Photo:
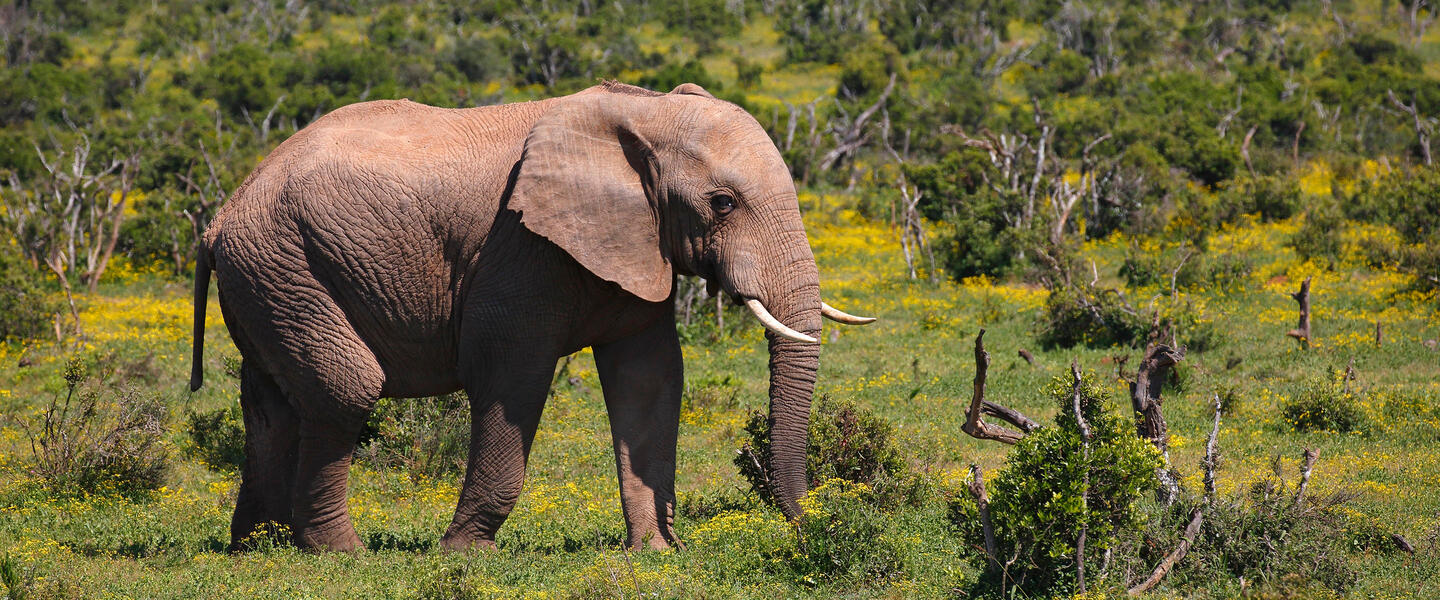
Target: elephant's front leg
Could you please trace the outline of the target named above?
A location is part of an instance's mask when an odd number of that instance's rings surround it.
[[[662,318],[637,335],[594,348],[595,359],[608,410],[617,465],[622,505],[627,526],[627,544],[631,547],[664,548],[681,545],[673,529],[675,502],[674,482],[676,449],[683,379],[683,363],[673,319]]]
[[[443,549],[464,551],[474,548],[493,548],[496,532],[511,512],[519,497],[529,453],[533,442],[554,371],[556,360],[553,354],[541,353],[523,357],[514,355],[490,357],[483,368],[471,368],[469,372],[483,371],[487,376],[466,385],[471,401],[472,425],[468,464],[454,517],[441,542]]]

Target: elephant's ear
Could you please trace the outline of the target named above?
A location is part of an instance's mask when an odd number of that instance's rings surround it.
[[[670,263],[661,251],[653,150],[623,116],[620,103],[639,99],[608,94],[581,94],[555,107],[537,121],[528,135],[509,205],[521,213],[521,222],[530,230],[558,245],[592,273],[647,301],[658,302],[670,296],[673,277]]]

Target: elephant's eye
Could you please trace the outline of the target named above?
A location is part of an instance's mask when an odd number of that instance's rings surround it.
[[[720,216],[724,216],[730,213],[735,207],[734,199],[727,195],[718,195],[711,198],[710,203],[713,211]]]

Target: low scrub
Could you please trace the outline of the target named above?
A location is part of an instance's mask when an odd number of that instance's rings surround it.
[[[830,579],[872,582],[881,582],[901,578],[906,568],[906,545],[894,536],[892,517],[879,507],[885,502],[869,485],[836,478],[826,481],[799,501],[802,512],[797,524],[799,548],[790,562],[804,581],[813,583],[818,579]]]
[[[1296,430],[1301,432],[1324,431],[1339,433],[1364,432],[1370,423],[1362,405],[1365,401],[1365,392],[1346,384],[1343,380],[1344,375],[1337,376],[1333,372],[1325,377],[1310,380],[1300,385],[1282,400],[1281,412],[1283,420]]]
[[[51,398],[35,422],[25,427],[33,450],[28,469],[51,491],[61,495],[116,494],[128,495],[158,489],[170,467],[170,454],[162,439],[166,409],[157,395],[144,393],[104,377],[91,377],[89,364],[76,356],[69,360],[64,371],[65,391]]]
[[[910,469],[907,458],[897,445],[893,425],[867,409],[846,401],[836,401],[823,397],[813,406],[807,450],[808,487],[815,488],[832,479],[866,484],[876,501],[887,507],[921,502],[927,489],[924,479]],[[754,411],[745,427],[750,439],[737,455],[734,462],[742,474],[765,502],[775,506],[776,501],[768,486],[770,458],[770,427],[766,416]]]
[[[1115,290],[1104,290],[1097,293],[1058,286],[1051,290],[1047,298],[1042,319],[1038,323],[1037,337],[1045,348],[1068,348],[1080,345],[1093,348],[1105,348],[1115,346],[1133,346],[1142,341],[1149,327],[1143,318],[1125,303]]]
[[[1297,487],[1278,476],[1254,482],[1233,502],[1216,502],[1207,510],[1204,524],[1193,548],[1177,573],[1182,580],[1202,585],[1218,580],[1255,582],[1260,590],[1276,593],[1292,590],[1328,591],[1342,593],[1357,580],[1358,572],[1348,554],[1360,544],[1387,551],[1394,549],[1388,534],[1378,533],[1377,527],[1358,516],[1349,516],[1345,504],[1351,496],[1340,493],[1297,501]]]
[[[1087,449],[1073,411],[1073,382],[1056,377],[1047,392],[1059,409],[1054,425],[1037,429],[1021,439],[989,486],[989,517],[993,525],[994,555],[986,551],[987,541],[977,500],[967,493],[955,493],[949,503],[949,520],[959,535],[972,563],[986,573],[974,593],[1014,594],[1027,597],[1067,593],[1075,585],[1076,549],[1082,530],[1086,536],[1086,560],[1093,566],[1086,579],[1097,578],[1108,551],[1143,522],[1139,501],[1158,484],[1154,474],[1162,462],[1156,448],[1136,435],[1132,419],[1115,410],[1109,393],[1087,374],[1079,386],[1081,412],[1093,433]]]
[[[377,404],[361,436],[357,458],[378,467],[403,469],[414,479],[447,477],[463,472],[468,453],[471,418],[468,399],[462,392],[431,398],[407,399],[381,399]]]
[[[0,244],[0,340],[34,338],[46,333],[61,305],[44,290],[42,273],[26,263],[15,248],[6,244]]]
[[[187,449],[187,453],[203,462],[211,468],[224,471],[235,471],[243,465],[244,457],[245,430],[241,410],[239,403],[230,406],[205,412],[188,411],[186,419],[186,432],[191,444]]]

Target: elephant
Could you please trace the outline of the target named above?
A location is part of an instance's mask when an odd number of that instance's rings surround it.
[[[607,80],[571,96],[464,109],[437,108],[404,100],[370,101],[338,108],[281,142],[236,189],[202,234],[195,273],[192,391],[202,386],[203,328],[212,273],[226,327],[242,357],[240,382],[246,451],[231,529],[231,550],[241,550],[266,523],[288,526],[294,545],[316,551],[353,551],[362,547],[346,508],[348,470],[359,435],[379,397],[428,397],[462,390],[468,394],[472,420],[468,459],[455,514],[440,543],[446,551],[489,548],[520,495],[525,466],[559,358],[592,347],[610,424],[628,548],[681,546],[674,530],[674,479],[683,367],[673,308],[676,275],[703,276],[710,290],[747,305],[767,328],[773,487],[784,514],[795,519],[805,490],[808,416],[819,363],[821,316],[852,324],[870,322],[822,303],[815,260],[806,237],[791,173],[763,127],[743,109],[686,83],[666,94]]]

